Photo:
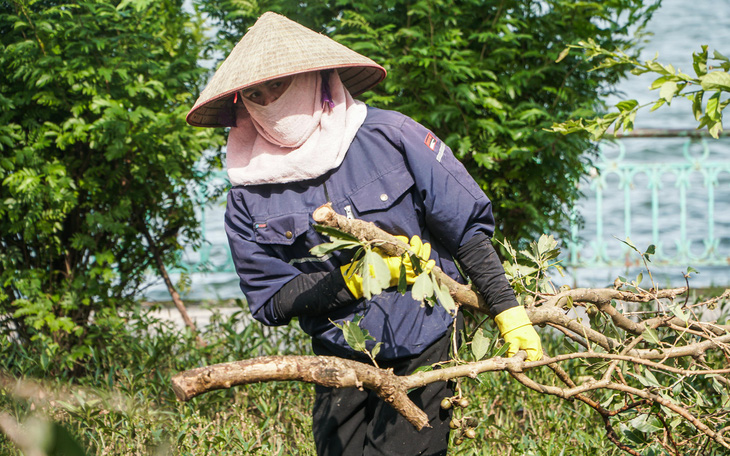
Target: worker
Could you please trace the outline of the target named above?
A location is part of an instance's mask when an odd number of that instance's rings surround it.
[[[427,306],[398,290],[402,258],[383,257],[390,266],[391,287],[366,299],[361,275],[353,272],[351,251],[337,251],[323,257],[314,256],[309,249],[330,240],[313,228],[312,212],[326,202],[344,216],[370,221],[387,232],[407,238],[411,251],[424,259],[423,267],[438,266],[453,279],[464,282],[456,263],[460,264],[487,303],[505,341],[510,343],[509,355],[525,349],[531,361],[542,357],[541,343],[523,307],[518,304],[491,241],[495,224],[490,200],[438,135],[403,114],[367,106],[353,97],[373,88],[386,77],[385,69],[372,60],[281,15],[269,12],[259,18],[220,66],[186,118],[191,125],[205,127],[230,127],[226,151],[227,173],[232,186],[228,194],[225,227],[241,288],[254,318],[266,325],[287,325],[294,317],[312,340],[313,353],[370,362],[364,354],[352,350],[338,325],[361,316],[360,324],[381,346],[376,358],[378,365],[405,376],[417,368],[449,360],[452,334],[462,318],[442,306]],[[419,431],[371,391],[354,388],[331,388],[317,385],[313,413],[313,435],[319,455],[446,455],[452,410],[439,407],[443,399],[454,395],[451,382],[437,382],[409,392],[410,399],[428,415],[429,426]],[[407,282],[412,285],[415,274],[413,263],[405,262]]]

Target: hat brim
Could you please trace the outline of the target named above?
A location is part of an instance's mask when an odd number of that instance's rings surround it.
[[[386,75],[385,69],[370,59],[330,39],[280,15],[270,12],[263,15],[234,48],[216,72],[186,117],[186,121],[191,125],[203,127],[216,127],[229,126],[225,119],[232,119],[234,94],[238,91],[273,79],[312,71],[337,70],[343,84],[354,97],[370,89],[382,81]]]

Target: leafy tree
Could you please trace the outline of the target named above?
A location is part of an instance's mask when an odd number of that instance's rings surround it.
[[[580,195],[575,183],[583,176],[595,146],[586,135],[559,136],[545,129],[576,114],[593,115],[604,108],[600,101],[630,68],[626,64],[591,70],[592,65],[576,55],[562,54],[566,46],[591,38],[603,47],[624,49],[628,56],[635,55],[639,37],[631,30],[641,30],[661,1],[646,2],[639,0],[613,0],[600,2],[497,0],[392,0],[330,1],[303,3],[289,0],[263,0],[255,2],[197,0],[219,28],[220,49],[226,54],[260,14],[268,10],[279,12],[376,60],[388,70],[389,78],[362,98],[373,105],[401,111],[432,129],[448,143],[494,202],[501,235],[513,240],[532,239],[547,231],[564,232],[566,210]]]
[[[600,60],[595,67],[602,68],[629,64],[632,68],[631,73],[635,75],[652,74],[657,78],[650,85],[651,90],[659,90],[659,99],[641,106],[637,100],[630,99],[619,102],[616,107],[619,111],[609,113],[602,117],[573,119],[553,125],[552,130],[560,133],[588,132],[596,140],[602,138],[613,124],[615,133],[623,129],[627,133],[633,130],[634,121],[640,109],[652,105],[650,112],[670,104],[674,98],[684,98],[690,101],[693,114],[698,123],[697,130],[707,127],[707,132],[716,140],[723,131],[722,114],[730,103],[726,96],[730,91],[730,59],[715,49],[711,57],[707,45],[702,45],[700,51],[692,54],[694,77],[683,72],[671,64],[663,65],[656,58],[643,62],[628,56],[619,50],[606,50],[589,39],[569,48],[581,50],[585,59],[589,61]]]
[[[74,367],[119,319],[118,312],[128,307],[146,279],[145,275],[158,257],[169,264],[180,249],[178,237],[194,244],[200,241],[194,216],[196,183],[206,177],[206,166],[200,166],[204,151],[221,143],[214,130],[188,129],[183,117],[196,98],[193,92],[202,76],[198,61],[204,39],[198,20],[182,7],[183,1],[103,0],[60,1],[16,0],[0,4],[0,183],[0,329],[12,331],[19,342],[35,340],[42,351],[36,354],[42,367]]]

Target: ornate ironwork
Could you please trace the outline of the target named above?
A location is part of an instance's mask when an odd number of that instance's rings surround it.
[[[564,261],[564,265],[577,268],[627,267],[637,263],[642,259],[628,244],[619,241],[627,239],[642,252],[655,245],[655,252],[651,258],[653,265],[694,266],[698,265],[727,266],[730,260],[730,178],[729,141],[709,139],[697,133],[642,130],[636,135],[613,142],[601,143],[599,156],[584,192],[586,196],[573,214],[571,226],[573,239],[567,242],[568,251]],[[719,149],[724,149],[725,159],[710,159],[710,140]],[[627,156],[627,145],[630,141],[632,156]]]

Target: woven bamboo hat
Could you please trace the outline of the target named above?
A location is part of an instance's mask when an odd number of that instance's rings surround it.
[[[353,97],[365,92],[383,80],[386,75],[385,69],[370,59],[338,43],[326,36],[315,32],[279,14],[268,12],[262,15],[237,44],[213,76],[186,117],[187,122],[192,126],[217,127],[225,126],[221,119],[232,118],[234,93],[244,88],[277,78],[305,72],[332,69],[336,69],[343,83]]]

